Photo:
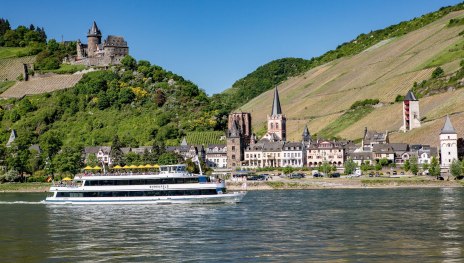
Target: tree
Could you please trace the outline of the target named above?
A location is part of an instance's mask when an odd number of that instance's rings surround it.
[[[133,152],[128,152],[128,153],[124,155],[124,163],[130,165],[138,165],[140,162],[140,157],[137,153]]]
[[[284,174],[289,174],[293,173],[295,169],[293,167],[287,166],[288,167],[284,167],[282,171],[283,171]]]
[[[96,154],[92,153],[93,154],[89,154],[86,160],[85,159],[86,164],[90,166],[94,166],[98,165],[99,162],[97,157]]]
[[[432,78],[437,78],[443,76],[444,72],[444,71],[441,67],[437,67],[433,72],[432,74]]]
[[[410,169],[410,160],[408,160],[410,159],[406,160],[403,166],[403,168],[407,173]]]
[[[53,131],[51,131],[44,133],[39,139],[39,143],[42,150],[45,158],[53,159],[53,157],[57,154],[60,149],[62,145],[61,137],[58,133]]]
[[[374,167],[376,171],[380,171],[382,168],[382,164],[381,166],[380,162],[378,162],[374,165],[376,166]]]
[[[121,59],[121,64],[126,67],[126,68],[131,70],[135,70],[137,66],[137,62],[136,61],[132,56],[128,55],[125,56],[125,57]]]
[[[371,165],[370,165],[369,161],[365,161],[362,165],[361,163],[361,167],[360,167],[363,172],[366,172],[371,169]]]
[[[357,164],[350,158],[349,157],[345,163],[344,162],[345,174],[349,175],[347,174],[353,174],[356,168],[357,168]]]
[[[173,152],[166,152],[162,154],[161,154],[158,159],[158,163],[161,165],[176,164],[182,162],[183,162],[183,157]]]
[[[456,179],[460,179],[462,175],[462,170],[461,163],[460,161],[455,159],[456,160],[453,160],[450,167],[450,172],[452,176]]]
[[[69,173],[73,175],[77,174],[80,170],[83,165],[82,152],[82,147],[75,147],[65,146],[59,154],[55,155],[53,162],[54,166],[58,172],[63,173]]]
[[[435,156],[433,156],[431,162],[429,169],[429,174],[432,176],[438,177],[440,174],[440,166],[438,160]]]
[[[383,167],[388,165],[389,163],[389,162],[387,158],[382,158],[378,161],[379,163],[382,167]]]
[[[323,164],[319,166],[319,171],[325,174],[326,175],[327,175],[331,172],[332,168],[332,165],[325,161],[325,162],[321,163]]]
[[[429,172],[427,171],[429,168],[429,164],[428,163],[424,163],[423,162],[422,167],[423,172],[427,172],[425,171]]]
[[[112,145],[110,154],[110,158],[111,158],[114,165],[118,165],[123,166],[124,164],[124,155],[121,149],[123,145],[122,144],[119,139],[118,134],[114,135],[112,142]]]
[[[417,174],[419,170],[417,157],[416,156],[412,156],[410,159],[410,168],[411,172],[415,175],[417,175]]]
[[[157,163],[159,158],[162,154],[166,152],[165,147],[165,145],[163,141],[156,141],[152,146],[150,153],[149,151],[149,156],[148,158],[150,163]]]

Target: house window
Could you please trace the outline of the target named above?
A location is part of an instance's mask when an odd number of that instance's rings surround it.
[[[275,125],[276,129],[280,128],[277,126],[279,126],[277,122]]]
[[[233,155],[231,156],[232,160],[235,160],[235,155]]]
[[[232,151],[235,151],[235,146],[232,146]]]

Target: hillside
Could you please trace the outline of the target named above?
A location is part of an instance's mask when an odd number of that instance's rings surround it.
[[[44,77],[40,77],[32,78],[28,81],[24,81],[18,82],[13,86],[4,92],[0,94],[0,98],[20,98],[26,95],[40,94],[68,88],[72,87],[81,79],[83,74],[74,74],[72,75],[55,75]]]
[[[464,11],[455,11],[421,28],[401,36],[386,40],[356,55],[338,59],[314,68],[299,76],[291,78],[279,85],[279,89],[283,111],[287,116],[288,136],[289,140],[299,140],[303,128],[306,123],[312,134],[319,132],[330,124],[337,124],[337,120],[347,111],[354,102],[367,99],[379,99],[384,106],[374,108],[371,112],[354,122],[338,128],[335,136],[351,139],[360,139],[365,128],[380,130],[398,131],[402,124],[400,103],[393,103],[398,94],[403,95],[416,83],[429,78],[437,65],[441,66],[447,74],[457,71],[464,52],[455,52],[457,47],[461,51],[464,39],[460,34],[464,29],[463,25],[448,26],[451,19],[464,18]],[[392,133],[391,140],[396,141],[437,144],[439,129],[444,121],[443,116],[463,111],[462,100],[464,90],[458,90],[425,97],[420,101],[421,117],[425,117],[425,123],[421,129],[408,133]],[[269,113],[272,101],[272,92],[268,91],[252,100],[239,109],[252,113],[254,130],[259,130]],[[464,132],[458,124],[464,122],[464,114],[456,114],[451,117],[459,131]]]
[[[274,60],[259,67],[254,71],[234,83],[232,87],[219,94],[215,95],[213,99],[221,99],[225,108],[230,109],[237,108],[264,92],[270,89],[291,77],[297,76],[309,70],[341,58],[353,56],[363,52],[373,50],[388,43],[393,39],[397,38],[421,28],[455,11],[464,10],[464,2],[453,6],[443,7],[436,11],[412,19],[408,21],[404,21],[386,28],[360,34],[355,39],[341,44],[335,49],[327,52],[319,56],[310,59],[294,58],[285,58]],[[448,57],[445,55],[436,61],[430,61],[427,66],[432,66],[438,64]],[[462,20],[452,20],[450,26],[462,25]]]
[[[27,56],[25,57],[18,57],[6,58],[0,59],[0,82],[8,80],[11,81],[11,80],[15,81],[17,77],[23,73],[23,64],[31,64],[35,62],[35,56]]]

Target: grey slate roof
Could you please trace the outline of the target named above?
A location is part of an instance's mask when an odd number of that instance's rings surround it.
[[[301,151],[302,149],[302,143],[300,142],[285,142],[283,146],[283,149],[286,151]]]
[[[392,147],[395,152],[404,152],[408,151],[408,147],[409,145],[405,143],[389,143],[388,145]]]
[[[12,142],[13,143],[17,136],[16,131],[13,129],[10,134],[9,140],[8,141],[6,145],[6,147],[11,147]]]
[[[456,132],[452,124],[448,115],[447,115],[444,126],[443,127],[441,131],[441,134],[456,134]]]
[[[102,35],[101,32],[97,26],[95,21],[94,21],[91,28],[89,29],[88,36],[100,36]]]
[[[275,88],[274,94],[274,98],[272,108],[271,116],[273,116],[282,114],[282,112],[280,102],[277,86]]]
[[[414,94],[413,94],[411,90],[409,91],[408,92],[404,99],[406,101],[417,101],[417,99]]]
[[[268,143],[264,143],[263,147],[263,151],[266,152],[278,152],[282,151],[283,146],[283,142],[266,142]]]
[[[97,26],[95,21],[94,21],[91,28],[89,29],[88,36],[100,36],[102,35],[101,32]]]
[[[309,130],[307,126],[308,125],[305,125],[304,130],[302,136],[305,137],[310,136]]]
[[[380,153],[393,154],[394,152],[393,148],[388,144],[377,144],[373,145],[373,150],[371,150],[375,153]]]

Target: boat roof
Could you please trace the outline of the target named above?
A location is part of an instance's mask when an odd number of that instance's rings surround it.
[[[192,174],[183,172],[185,173],[181,173],[159,174],[139,174],[117,175],[96,175],[78,176],[74,177],[74,181],[93,180],[116,180],[139,179],[149,179],[172,178],[182,178],[201,177],[206,175],[204,175]]]

